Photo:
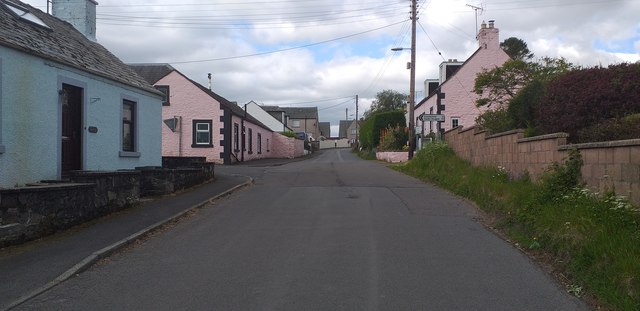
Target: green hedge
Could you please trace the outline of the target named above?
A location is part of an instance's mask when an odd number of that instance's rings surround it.
[[[403,111],[393,111],[391,112],[383,112],[372,115],[363,122],[360,129],[359,137],[361,146],[366,149],[372,149],[378,146],[380,138],[380,130],[388,127],[393,127],[400,126],[404,127],[406,123],[405,116]]]

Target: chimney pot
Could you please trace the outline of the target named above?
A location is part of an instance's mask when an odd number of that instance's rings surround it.
[[[494,28],[494,22],[496,21],[492,20],[489,20],[489,28]]]

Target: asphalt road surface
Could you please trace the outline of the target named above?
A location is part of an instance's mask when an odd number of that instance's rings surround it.
[[[255,184],[200,210],[180,222],[20,306],[19,310],[45,309],[50,310],[589,310],[588,306],[565,292],[562,287],[520,252],[485,228],[477,220],[474,208],[464,201],[444,191],[394,171],[377,162],[360,160],[345,149],[324,151],[308,160],[272,167],[236,166],[217,168],[226,171],[255,176]]]

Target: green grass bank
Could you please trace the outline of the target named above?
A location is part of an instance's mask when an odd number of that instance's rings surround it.
[[[410,162],[392,166],[392,168],[443,188],[472,201],[488,215],[488,225],[494,227],[528,253],[553,268],[554,273],[566,286],[567,291],[579,297],[583,296],[600,308],[614,310],[640,310],[640,211],[622,199],[611,194],[590,193],[580,184],[580,168],[582,161],[579,153],[575,151],[562,163],[555,164],[535,183],[527,176],[512,176],[503,168],[477,168],[460,158],[444,143],[433,143],[416,153]]]

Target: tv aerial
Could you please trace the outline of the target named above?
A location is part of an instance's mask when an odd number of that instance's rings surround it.
[[[475,30],[476,38],[477,40],[478,28],[478,15],[482,15],[484,8],[485,7],[481,4],[480,6],[468,4],[466,4],[466,6],[471,7],[475,12]],[[477,12],[480,11],[480,13]]]

